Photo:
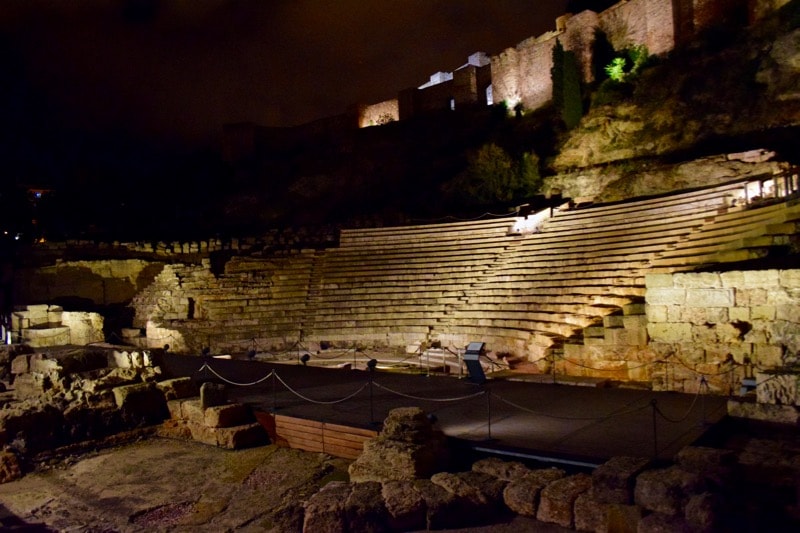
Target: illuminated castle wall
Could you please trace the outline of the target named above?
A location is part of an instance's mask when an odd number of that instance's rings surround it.
[[[558,40],[566,50],[576,53],[585,83],[593,81],[592,61],[596,34],[602,32],[616,51],[635,45],[645,45],[651,54],[662,55],[691,40],[711,28],[729,25],[740,25],[760,19],[788,2],[784,0],[625,0],[600,13],[587,10],[575,15],[565,15],[556,20],[556,29],[539,36],[531,37],[489,59],[490,66],[472,62],[472,55],[468,64],[452,72],[433,75],[450,74],[450,78],[439,76],[440,81],[401,91],[397,99],[359,107],[358,127],[380,125],[392,120],[402,120],[421,114],[472,105],[505,103],[511,109],[520,103],[525,109],[533,110],[548,104],[552,98],[552,83],[550,75],[553,48]]]

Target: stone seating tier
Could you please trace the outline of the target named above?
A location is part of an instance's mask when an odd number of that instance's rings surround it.
[[[514,216],[487,221],[342,231],[339,247],[266,259],[242,260],[226,269],[227,274],[213,277],[197,272],[197,281],[214,287],[196,298],[195,315],[210,322],[193,325],[213,335],[212,321],[237,331],[223,337],[228,344],[248,334],[258,338],[295,340],[301,329],[306,340],[318,341],[391,343],[440,339],[459,343],[476,339],[492,343],[491,350],[518,351],[519,357],[540,357],[551,347],[558,349],[566,339],[581,339],[583,327],[591,327],[630,301],[640,301],[645,294],[644,277],[656,265],[671,271],[681,268],[663,263],[673,257],[707,260],[707,255],[737,247],[769,245],[782,242],[780,234],[764,234],[767,223],[780,232],[779,224],[794,223],[785,207],[748,208],[735,204],[744,184],[736,183],[653,198],[570,210],[554,209],[543,218],[537,233],[510,235],[517,220]],[[183,275],[182,284],[194,282]]]
[[[509,216],[485,221],[473,221],[415,226],[402,226],[381,228],[359,229],[345,229],[341,231],[340,240],[340,247],[344,249],[351,246],[368,247],[375,243],[380,243],[384,245],[388,243],[399,244],[403,242],[418,243],[428,240],[436,241],[456,239],[460,237],[474,239],[478,234],[484,237],[501,236],[507,234],[509,229],[514,223],[515,219]]]

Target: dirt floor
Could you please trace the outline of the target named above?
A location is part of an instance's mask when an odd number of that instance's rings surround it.
[[[0,485],[0,531],[132,532],[137,531],[254,531],[298,531],[301,503],[329,480],[346,479],[347,462],[324,454],[303,452],[273,445],[245,450],[230,451],[193,442],[149,437],[131,443],[79,455],[63,456],[44,461],[20,480]],[[564,529],[517,517],[510,523],[458,530],[464,532],[522,532],[529,531],[560,532]]]

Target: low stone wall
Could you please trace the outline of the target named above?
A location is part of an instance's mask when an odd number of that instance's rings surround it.
[[[700,447],[688,447],[681,450],[671,464],[658,464],[645,457],[615,457],[590,472],[571,473],[559,468],[530,468],[521,463],[489,458],[474,463],[469,471],[436,473],[431,478],[351,482],[332,481],[306,501],[292,528],[307,531],[391,531],[428,530],[485,526],[508,520],[515,514],[536,519],[541,522],[579,531],[732,531],[756,529],[786,530],[792,523],[792,495],[796,488],[795,471],[788,463],[776,468],[778,462],[798,458],[792,454],[764,454],[765,465],[763,471],[752,463],[754,450],[759,442],[740,451]],[[783,507],[774,501],[791,502]]]

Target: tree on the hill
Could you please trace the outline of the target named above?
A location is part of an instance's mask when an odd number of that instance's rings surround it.
[[[461,197],[462,201],[474,204],[491,204],[525,199],[536,194],[541,182],[539,172],[539,158],[534,152],[523,153],[519,159],[515,159],[501,147],[494,143],[487,143],[469,156],[467,169],[445,187],[445,192],[451,195]]]
[[[578,124],[583,114],[583,106],[581,92],[580,72],[577,57],[573,52],[565,50],[558,39],[553,49],[553,66],[551,70],[553,97],[553,104],[567,129],[571,129]]]

